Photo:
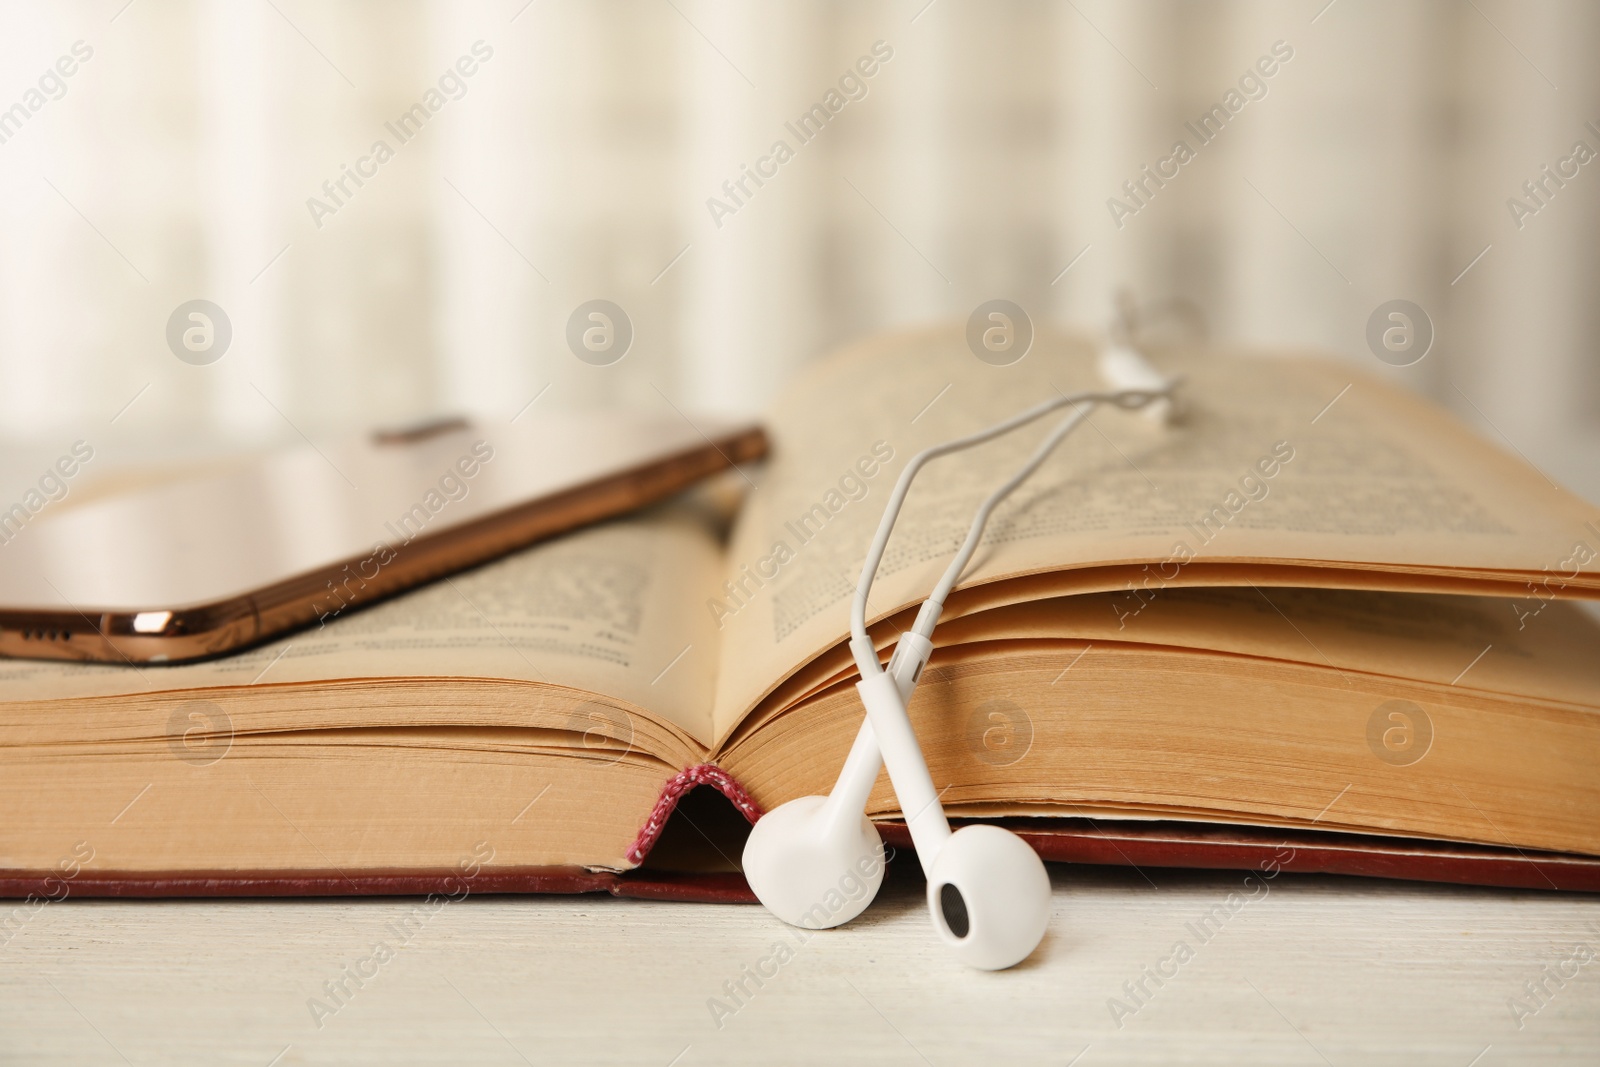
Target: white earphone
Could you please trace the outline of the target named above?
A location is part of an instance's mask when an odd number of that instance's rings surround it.
[[[992,510],[1039,468],[1054,449],[1100,403],[1145,410],[1164,420],[1170,416],[1176,380],[1165,378],[1141,356],[1126,337],[1115,336],[1101,354],[1098,368],[1113,390],[1058,396],[978,433],[925,449],[910,460],[898,479],[864,563],[852,606],[850,647],[862,679],[857,686],[867,715],[830,795],[795,798],[766,814],[753,828],[743,852],[743,870],[750,887],[773,914],[793,925],[816,929],[840,925],[860,914],[876,895],[884,872],[883,844],[864,810],[880,768],[885,764],[927,880],[927,900],[937,934],[967,964],[987,970],[1004,969],[1024,960],[1042,940],[1049,922],[1052,889],[1041,859],[1021,838],[997,826],[978,824],[951,830],[905,708],[933,651],[931,637],[946,600],[977,548]],[[865,627],[868,595],[895,521],[915,475],[932,459],[988,442],[1065,407],[1073,408],[1017,473],[982,501],[959,551],[922,607],[911,629],[901,634],[885,671]]]

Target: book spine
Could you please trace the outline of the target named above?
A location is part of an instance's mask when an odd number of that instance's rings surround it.
[[[714,764],[707,763],[689,767],[667,781],[648,818],[624,856],[634,866],[640,865],[658,839],[668,819],[683,796],[698,785],[708,785],[724,795],[753,825],[765,813],[742,785],[727,772]]]

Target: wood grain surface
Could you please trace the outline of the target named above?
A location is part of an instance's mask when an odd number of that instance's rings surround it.
[[[322,901],[64,901],[14,915],[0,953],[0,1062],[24,1064],[570,1064],[1030,1064],[1196,1063],[1469,1065],[1600,1062],[1600,962],[1570,964],[1576,945],[1600,946],[1600,897],[1291,875],[1245,886],[1246,874],[1054,866],[1054,926],[1042,950],[1018,969],[993,975],[962,970],[933,942],[916,881],[900,871],[865,916],[846,929],[798,936],[753,906],[675,904],[590,897],[474,897],[430,906],[419,898]],[[1146,966],[1176,973],[1136,1002],[1123,986],[1140,980]],[[1538,1005],[1523,984],[1577,968]],[[326,988],[354,971],[368,974],[337,999]],[[751,994],[733,999],[724,984],[742,980]],[[1112,997],[1137,1010],[1114,1019]],[[1511,997],[1538,1012],[1515,1018]],[[1192,952],[1180,963],[1172,952],[1181,940]],[[758,986],[745,969],[768,971]]]

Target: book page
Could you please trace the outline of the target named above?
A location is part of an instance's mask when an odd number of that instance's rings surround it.
[[[0,659],[0,685],[8,700],[76,699],[214,687],[323,682],[353,678],[467,677],[543,683],[625,701],[662,718],[705,745],[711,737],[710,709],[717,659],[718,635],[699,604],[720,573],[721,551],[710,525],[684,507],[667,506],[633,519],[591,527],[527,549],[243,653],[196,664],[142,667]]]
[[[1113,594],[1095,593],[1043,599],[982,612],[941,625],[935,636],[938,647],[1002,640],[1069,639],[1083,643],[1064,660],[1063,671],[1087,662],[1096,649],[1130,642],[1294,661],[1330,669],[1329,684],[1351,686],[1355,675],[1380,675],[1415,682],[1600,708],[1600,623],[1572,603],[1553,602],[1533,622],[1521,627],[1499,598],[1296,588],[1176,588],[1157,599],[1133,623],[1120,627],[1107,602]]]
[[[1071,435],[1036,475],[997,510],[962,586],[1061,568],[1148,563],[1124,610],[1177,581],[1192,562],[1293,563],[1373,570],[1414,568],[1467,576],[1518,571],[1540,584],[1529,589],[1528,610],[1553,597],[1600,590],[1600,514],[1523,463],[1482,441],[1447,415],[1342,363],[1174,351],[1165,368],[1185,376],[1180,424],[1164,427],[1137,413],[1100,407]],[[762,697],[802,663],[847,636],[849,603],[867,546],[901,467],[922,448],[983,428],[1053,396],[1102,387],[1089,343],[1041,332],[1025,359],[1001,368],[974,358],[958,327],[943,327],[872,341],[821,363],[782,396],[768,419],[774,458],[734,530],[724,589],[703,607],[723,633],[723,660],[715,711],[719,739]],[[874,585],[869,618],[882,618],[926,596],[964,536],[977,504],[1022,463],[1064,412],[1002,440],[934,462],[917,478]]]

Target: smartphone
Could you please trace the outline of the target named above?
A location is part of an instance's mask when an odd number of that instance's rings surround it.
[[[767,440],[759,425],[621,412],[564,412],[487,428],[456,419],[319,446],[309,443],[229,469],[75,503],[34,494],[0,513],[0,656],[128,663],[180,662],[236,651],[487,560],[544,538],[652,503],[720,471],[762,457]]]

